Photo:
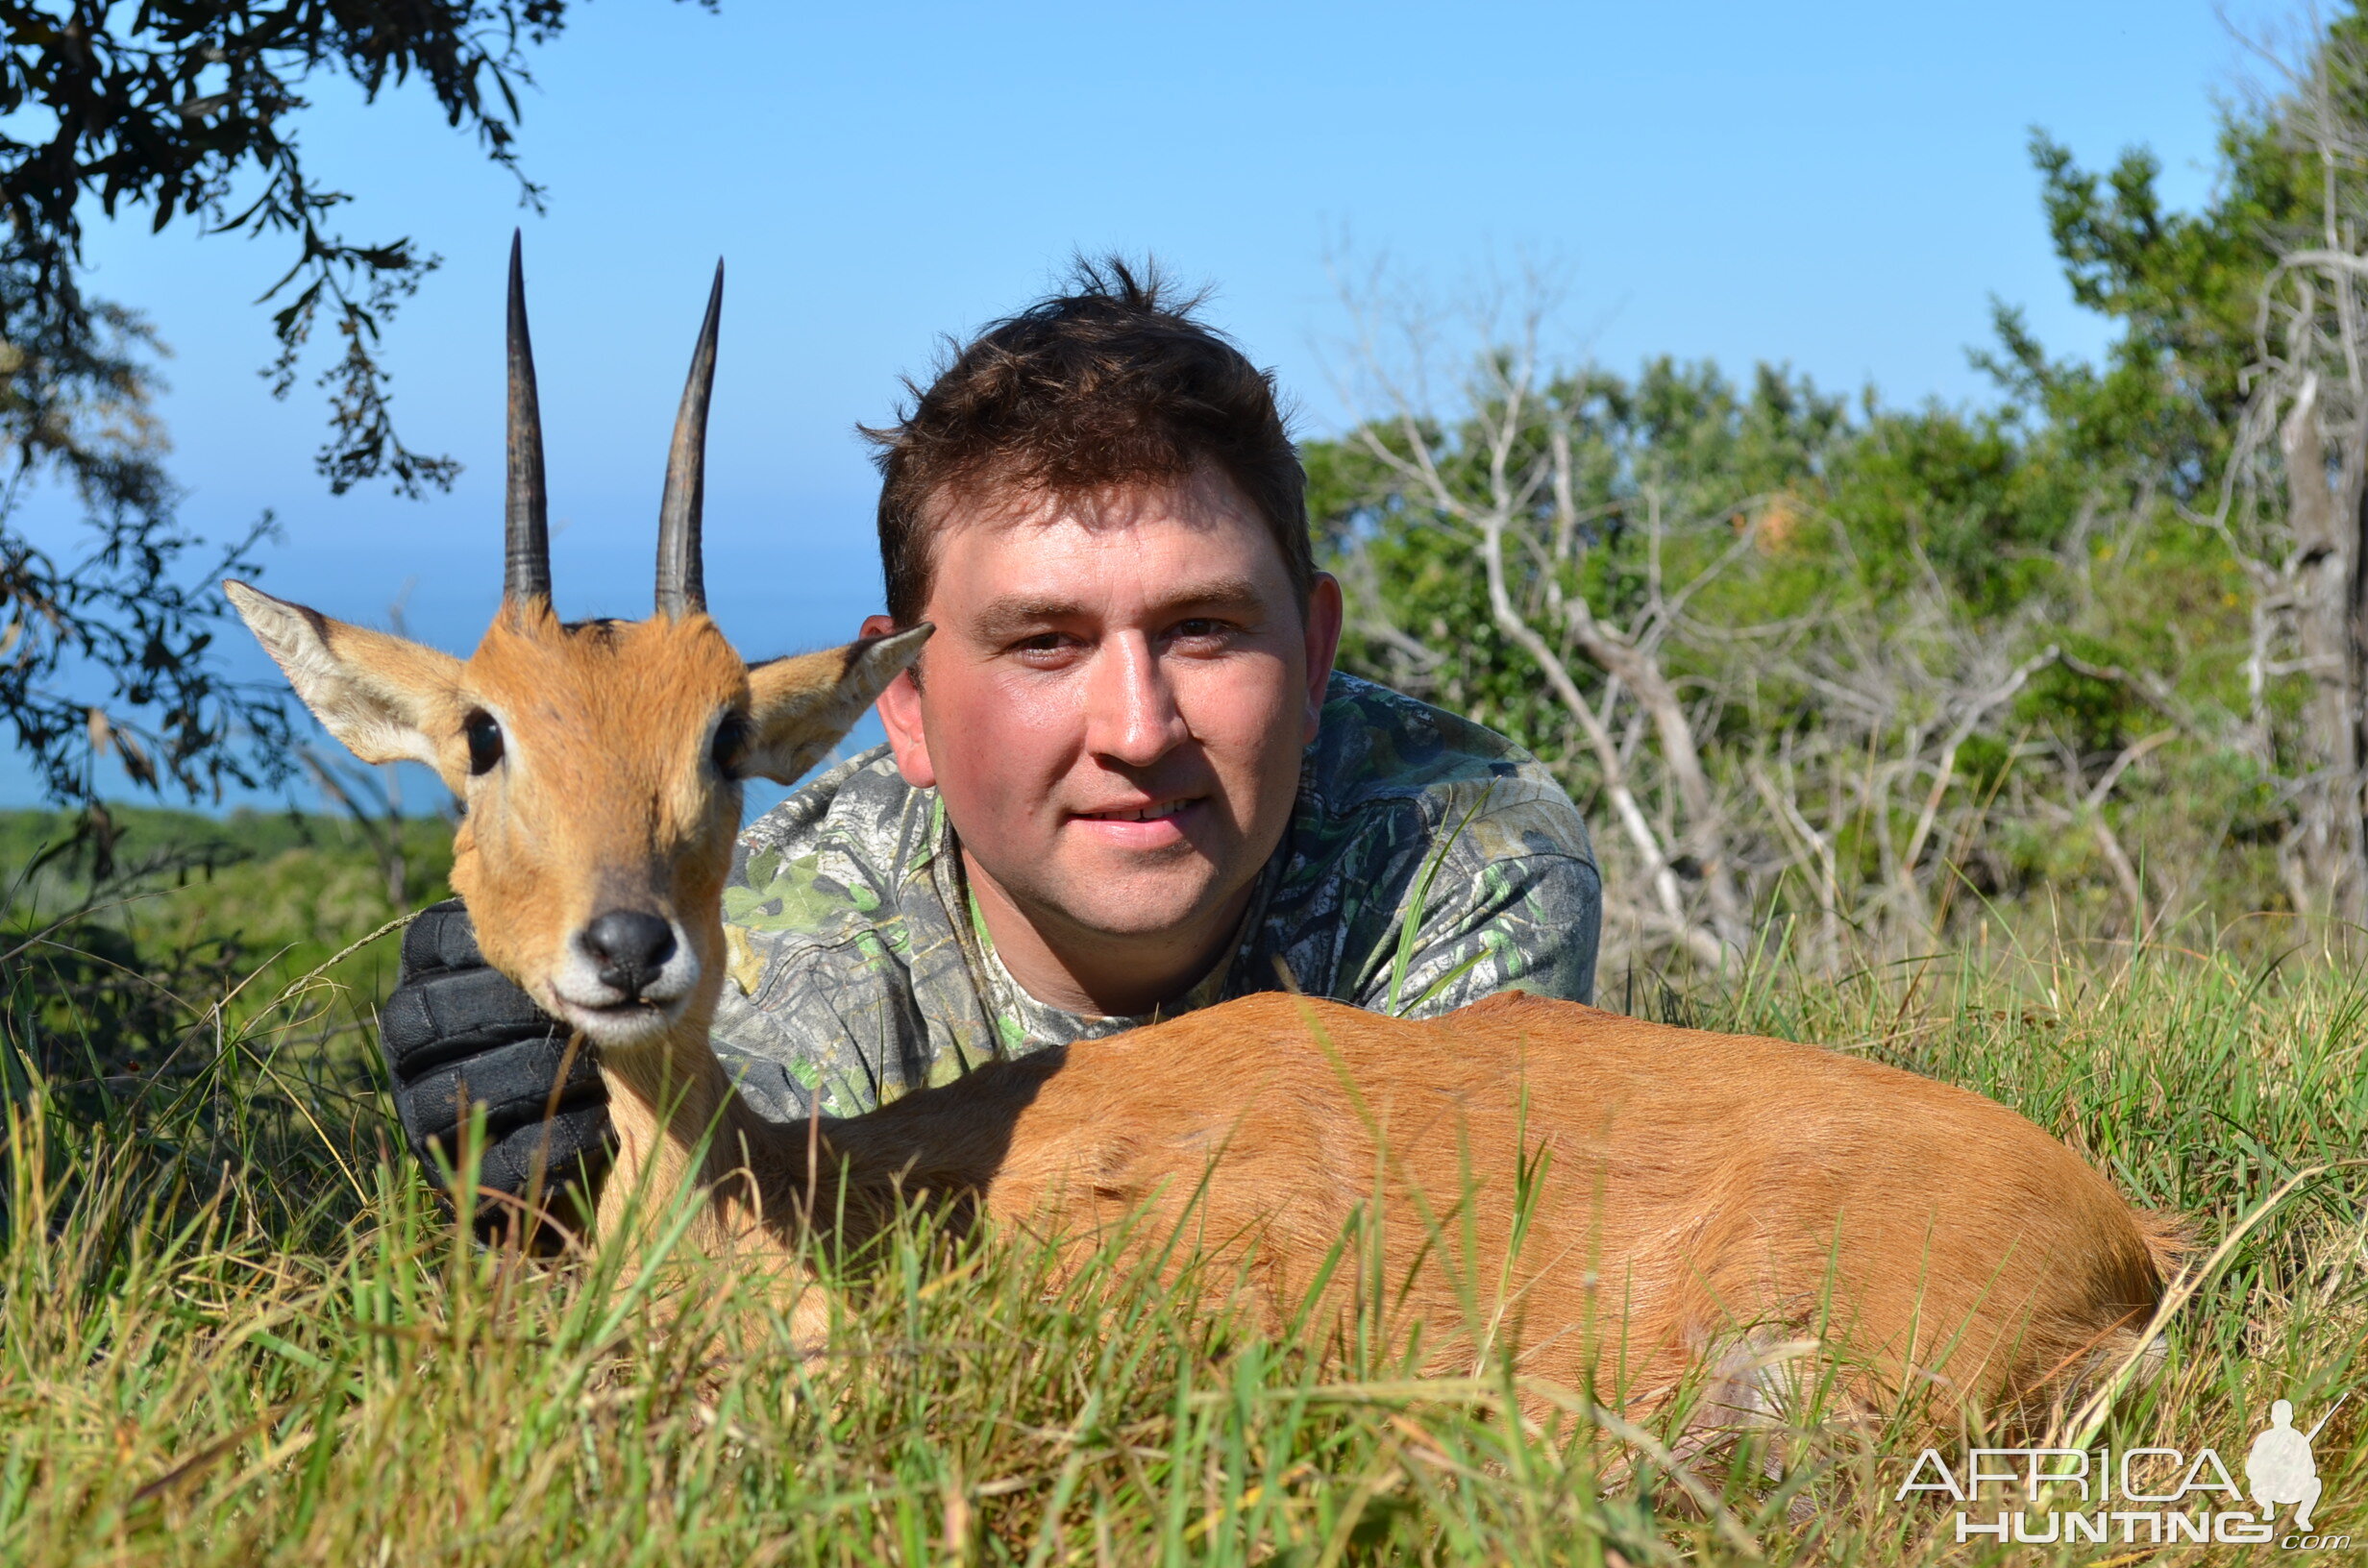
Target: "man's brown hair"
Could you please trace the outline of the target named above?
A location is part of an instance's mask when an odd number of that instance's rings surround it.
[[[1114,257],[1076,262],[1069,289],[992,325],[956,352],[925,389],[908,380],[912,400],[895,426],[861,431],[876,444],[883,482],[877,516],[888,611],[900,627],[917,623],[931,590],[931,502],[952,485],[1066,498],[1089,495],[1119,485],[1178,483],[1205,461],[1224,473],[1266,520],[1303,604],[1316,573],[1306,521],[1303,472],[1277,404],[1271,375],[1258,370],[1227,337],[1195,319],[1200,297],[1178,298],[1152,263],[1138,268]]]

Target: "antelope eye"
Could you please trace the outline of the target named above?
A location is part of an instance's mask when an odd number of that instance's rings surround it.
[[[727,779],[736,778],[741,754],[749,739],[751,728],[749,720],[739,713],[726,713],[718,723],[711,746],[711,759],[716,772]]]
[[[488,714],[479,711],[469,716],[464,724],[464,733],[468,745],[470,772],[473,776],[484,774],[503,759],[504,742],[500,724]]]

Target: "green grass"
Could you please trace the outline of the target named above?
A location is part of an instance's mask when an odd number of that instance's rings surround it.
[[[1893,1500],[1916,1442],[1813,1420],[1673,1477],[1663,1443],[1575,1396],[1522,1388],[1500,1361],[1461,1382],[1415,1383],[1379,1359],[1331,1366],[1181,1307],[1177,1294],[1139,1279],[1055,1289],[1030,1248],[946,1241],[917,1221],[842,1286],[832,1356],[802,1364],[748,1283],[693,1261],[635,1275],[476,1248],[398,1156],[365,1030],[371,989],[392,968],[393,937],[324,975],[275,968],[225,1010],[216,994],[180,999],[172,1069],[118,1071],[101,1091],[55,1059],[75,1022],[22,952],[7,968],[5,1256],[0,1258],[0,1559],[46,1565],[122,1563],[1224,1562],[1990,1561],[2009,1553],[1954,1540],[1950,1511]],[[2297,1172],[2368,1152],[2368,989],[2331,961],[2266,966],[2170,950],[2086,960],[2071,950],[1814,981],[1771,968],[1721,994],[1655,995],[1657,1012],[1843,1043],[2001,1097],[2082,1149],[2136,1199],[2191,1213],[2209,1245]],[[2368,1539],[2368,1183],[2355,1166],[2306,1180],[2250,1231],[2168,1329],[2161,1375],[2120,1406],[2095,1442],[2215,1448],[2236,1472],[2272,1398],[2292,1397],[2307,1421],[2357,1389],[2318,1439],[2323,1526]],[[378,915],[361,899],[304,934],[315,966]],[[2157,1554],[2122,1545],[2012,1548],[2012,1560],[2136,1561]],[[239,866],[269,889],[326,885],[259,848]],[[2239,1549],[2184,1547],[2163,1557],[2225,1561]],[[129,930],[155,935],[171,919],[132,912]]]

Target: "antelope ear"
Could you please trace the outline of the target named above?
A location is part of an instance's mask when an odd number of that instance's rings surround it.
[[[841,648],[751,666],[751,736],[738,760],[738,771],[787,783],[795,782],[837,743],[888,685],[910,666],[934,628],[925,624],[884,637],[864,639]]]
[[[433,719],[451,706],[461,665],[453,656],[394,636],[339,622],[234,580],[223,583],[226,596],[293,686],[298,697],[334,737],[365,764],[415,760],[442,772]]]

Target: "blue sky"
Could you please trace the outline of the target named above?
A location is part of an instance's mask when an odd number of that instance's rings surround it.
[[[1651,354],[1788,362],[1832,388],[1872,382],[1892,402],[1983,398],[1964,350],[1986,339],[1990,297],[2020,304],[2053,348],[2092,352],[2104,331],[2072,307],[2049,251],[2024,143],[2035,123],[2098,165],[2134,142],[2153,145],[2183,206],[2208,190],[2216,99],[2236,89],[2247,61],[2207,0],[2084,0],[1972,6],[1667,4],[826,6],[727,0],[718,14],[657,0],[607,0],[577,9],[561,40],[535,55],[520,146],[549,211],[521,213],[514,184],[409,91],[368,107],[327,87],[304,136],[316,177],[355,191],[349,236],[409,234],[445,260],[400,318],[386,348],[407,439],[468,465],[454,492],[416,502],[367,490],[333,499],[311,470],[324,406],[308,388],[276,404],[256,373],[270,354],[266,311],[250,304],[286,261],[270,244],[150,233],[138,217],[94,235],[92,289],[144,309],[173,351],[164,404],[188,522],[220,537],[270,507],[283,524],[262,585],[347,618],[378,621],[405,584],[413,634],[465,651],[498,598],[502,272],[510,228],[523,222],[550,455],[557,598],[564,613],[645,613],[664,439],[714,257],[730,268],[710,456],[707,576],[717,616],[752,655],[838,641],[876,603],[869,469],[851,427],[890,413],[900,374],[926,372],[938,341],[1026,303],[1078,248],[1147,253],[1216,291],[1211,314],[1296,395],[1308,433],[1338,428],[1324,348],[1344,325],[1325,266],[1343,244],[1442,300],[1492,266],[1539,256],[1567,271],[1566,349],[1621,369]],[[0,801],[31,800],[30,780],[0,767]],[[2282,12],[2232,5],[2240,26]],[[237,634],[238,668],[264,668]]]

